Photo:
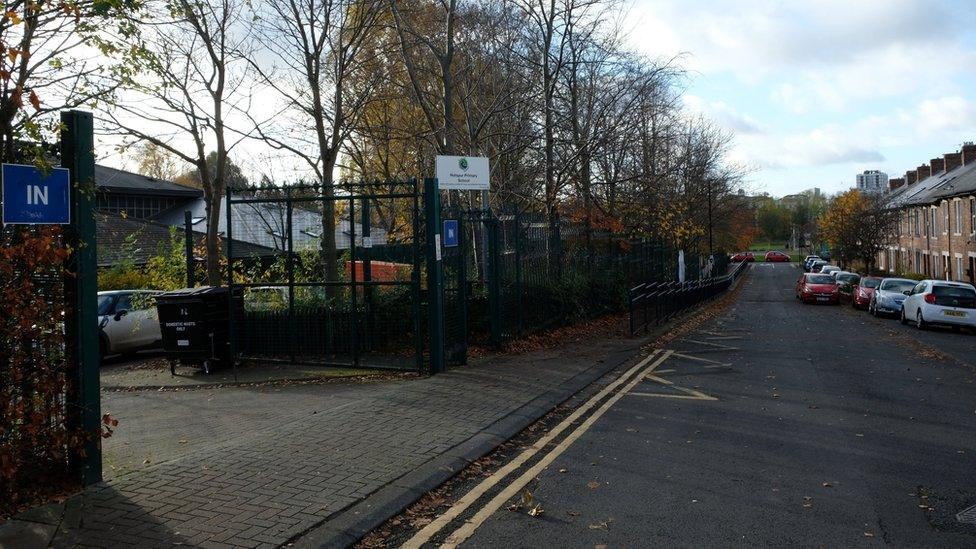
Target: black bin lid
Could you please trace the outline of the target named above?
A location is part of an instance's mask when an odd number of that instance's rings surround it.
[[[185,288],[166,292],[158,295],[156,300],[171,300],[189,298],[206,299],[221,296],[225,296],[229,291],[227,287],[221,286],[201,286],[203,287]]]

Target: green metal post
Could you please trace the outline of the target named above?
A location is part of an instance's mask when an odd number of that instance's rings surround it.
[[[499,223],[497,219],[487,219],[485,226],[488,232],[488,245],[489,253],[488,276],[489,303],[491,338],[493,345],[500,346],[502,338],[501,299],[500,262],[501,258],[499,238]]]
[[[441,259],[441,231],[439,186],[436,178],[426,178],[424,186],[425,212],[427,240],[427,282],[429,315],[429,340],[430,374],[436,374],[446,372],[444,352],[445,329],[444,324],[443,281],[443,267]]]
[[[363,243],[362,250],[364,293],[364,311],[366,316],[364,342],[366,351],[372,351],[375,326],[375,322],[373,310],[373,291],[371,269],[372,252],[370,199],[365,196],[362,200],[362,237]]]
[[[186,273],[186,287],[191,288],[195,286],[195,274],[194,269],[195,265],[193,247],[192,212],[187,209],[184,213],[184,226]]]
[[[66,325],[70,347],[68,351],[71,384],[68,422],[69,427],[82,429],[90,438],[85,446],[84,457],[73,462],[73,469],[79,473],[82,484],[87,486],[102,481],[102,457],[100,439],[100,360],[97,321],[97,282],[96,231],[94,213],[95,188],[94,171],[95,161],[92,113],[73,110],[62,114],[61,154],[62,166],[70,170],[72,180],[71,191],[71,214],[72,226],[69,232],[69,241],[73,250],[68,267],[76,275],[68,281],[69,311],[73,311]]]
[[[457,217],[458,223],[458,244],[457,255],[458,259],[457,272],[457,287],[458,327],[460,343],[456,358],[461,365],[467,364],[468,341],[467,334],[467,274],[466,270],[467,246],[464,228],[465,224],[464,212],[459,209]]]
[[[414,336],[415,340],[415,367],[418,372],[423,371],[423,346],[421,296],[421,282],[420,215],[419,192],[418,181],[412,178],[411,187],[413,196],[412,201],[412,230],[413,236],[411,244],[412,259],[411,288]]]

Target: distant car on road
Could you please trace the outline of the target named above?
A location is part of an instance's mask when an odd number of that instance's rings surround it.
[[[839,290],[837,282],[829,275],[814,273],[804,273],[797,282],[796,287],[796,297],[804,303],[828,303],[835,304],[839,303]]]
[[[767,262],[788,262],[791,260],[790,256],[782,252],[778,251],[767,251],[763,259]]]
[[[917,284],[903,303],[901,318],[903,325],[913,320],[919,329],[923,329],[930,325],[938,324],[951,326],[955,328],[962,326],[976,328],[976,289],[970,284],[937,280],[923,280]]]
[[[158,347],[161,343],[161,334],[154,297],[162,292],[147,290],[120,290],[98,292],[97,297],[99,324],[100,352],[102,356],[134,352],[144,349]]]
[[[861,278],[854,288],[851,299],[852,306],[857,309],[868,309],[872,298],[876,290],[884,278],[872,276],[867,276]]]
[[[730,261],[735,262],[755,262],[755,254],[752,252],[740,252],[733,255],[730,259]]]
[[[821,260],[820,256],[814,255],[807,255],[803,263],[803,267],[804,271],[809,272],[812,265],[815,261]]]
[[[809,272],[814,273],[820,273],[822,268],[828,265],[828,262],[824,260],[816,260],[811,263],[810,267]]]
[[[831,265],[826,265],[821,268],[819,272],[823,274],[831,274],[838,271],[843,270],[839,266]]]
[[[889,315],[900,315],[903,303],[907,296],[906,294],[910,293],[917,283],[915,280],[896,278],[884,278],[879,285],[871,297],[868,307],[868,312],[874,316]]]

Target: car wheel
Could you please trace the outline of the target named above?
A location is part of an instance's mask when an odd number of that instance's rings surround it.
[[[868,303],[868,313],[872,316],[876,317],[877,316],[873,301]]]
[[[908,325],[908,321],[905,315],[905,312],[903,307],[900,314],[900,323],[904,325]]]
[[[917,313],[916,318],[916,327],[920,330],[924,330],[927,326],[922,316],[921,310],[920,309]]]

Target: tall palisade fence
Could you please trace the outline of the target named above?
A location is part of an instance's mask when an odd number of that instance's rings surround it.
[[[240,359],[367,368],[427,371],[437,350],[448,364],[465,364],[470,346],[496,347],[535,332],[613,313],[631,312],[631,331],[635,332],[719,291],[738,271],[727,277],[725,260],[715,263],[706,279],[699,257],[686,253],[686,283],[678,284],[678,250],[656,240],[631,238],[564,219],[547,219],[544,215],[505,206],[486,211],[430,201],[430,182],[406,181],[342,183],[330,189],[312,185],[231,189],[227,196],[228,273],[233,292],[244,294],[245,307],[231,318],[232,352]],[[443,316],[442,334],[433,332],[432,315]],[[667,286],[665,308],[657,310],[658,291]],[[640,288],[657,288],[645,295]]]

